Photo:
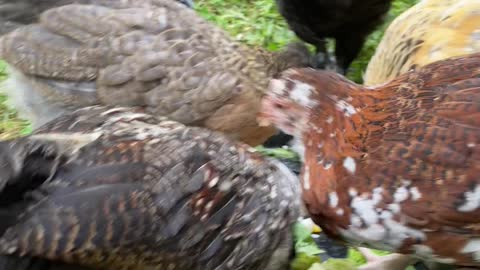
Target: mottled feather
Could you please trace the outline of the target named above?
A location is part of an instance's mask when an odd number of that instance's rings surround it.
[[[410,70],[415,70],[433,62],[457,56],[480,52],[480,2],[468,0],[423,0],[396,18],[387,29],[374,55],[370,61],[364,76],[364,85],[377,85],[385,83]]]
[[[113,8],[107,5],[68,5],[47,10],[40,15],[39,22],[18,29],[0,38],[0,55],[13,68],[9,85],[4,87],[17,109],[37,126],[69,111],[88,105],[108,105],[143,106],[149,113],[165,116],[185,124],[205,127],[225,133],[231,137],[253,145],[260,144],[276,132],[273,128],[259,127],[255,119],[261,97],[270,77],[285,69],[294,66],[307,66],[310,60],[308,50],[302,44],[293,44],[281,52],[272,53],[247,47],[233,40],[222,30],[206,21],[189,8],[170,0],[155,0],[155,6],[134,6],[123,8]]]
[[[52,121],[27,137],[5,143],[13,150],[0,152],[23,165],[13,174],[0,174],[2,181],[8,183],[0,194],[0,212],[8,212],[8,218],[3,218],[9,225],[0,232],[0,253],[5,255],[35,257],[49,261],[80,264],[99,269],[286,269],[292,247],[291,226],[298,218],[300,205],[299,188],[296,178],[282,165],[272,160],[266,160],[245,145],[233,143],[220,134],[199,128],[185,126],[176,122],[146,114],[140,109],[87,107]],[[55,166],[41,174],[30,170],[37,159]],[[25,182],[38,184],[25,186]]]
[[[411,71],[382,86],[369,88],[354,84],[337,74],[306,69],[294,69],[286,72],[277,80],[272,81],[269,94],[264,100],[261,117],[274,123],[283,130],[292,132],[304,145],[304,167],[302,171],[303,198],[315,222],[331,235],[356,245],[365,246],[413,255],[422,259],[464,266],[479,267],[478,256],[480,249],[478,244],[480,229],[477,225],[480,221],[480,158],[480,53],[469,56],[449,59],[433,63],[415,71]],[[307,99],[299,99],[295,93],[301,88],[307,95]]]

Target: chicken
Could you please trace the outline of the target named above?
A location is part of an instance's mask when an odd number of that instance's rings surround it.
[[[129,0],[125,1],[119,0],[43,0],[0,0],[0,35],[5,34],[23,25],[28,24],[35,23],[42,12],[48,9],[70,4],[91,4],[106,5],[119,8],[122,7],[129,7],[141,5],[150,5],[155,3],[155,0]],[[193,9],[193,0],[175,0],[189,7]]]
[[[480,2],[468,0],[423,0],[396,18],[387,29],[383,37],[367,67],[364,77],[364,84],[369,86],[383,84],[410,70],[415,70],[430,63],[457,56],[480,52]]]
[[[312,44],[316,47],[317,57],[315,67],[336,70],[344,75],[352,61],[356,58],[362,47],[367,36],[379,25],[383,22],[384,16],[390,8],[391,0],[313,0],[309,1],[295,0],[276,0],[279,11],[286,20],[290,27],[300,39]],[[328,55],[326,45],[326,38],[335,38],[335,49],[336,61],[331,61]]]
[[[261,97],[270,77],[289,67],[308,66],[311,61],[309,51],[303,43],[293,43],[282,51],[273,53],[258,49],[249,48],[231,39],[225,32],[202,19],[192,10],[171,0],[155,0],[156,7],[152,6],[118,9],[95,5],[67,5],[45,11],[40,17],[39,23],[20,28],[0,38],[0,58],[5,59],[12,68],[10,79],[3,88],[23,117],[33,122],[36,127],[62,114],[84,106],[99,105],[142,106],[151,114],[165,116],[184,124],[205,127],[225,133],[232,138],[253,145],[259,145],[277,131],[272,127],[259,127],[256,119]]]
[[[328,235],[345,241],[355,246],[362,246],[410,255],[423,260],[469,267],[480,267],[478,256],[480,252],[480,178],[480,53],[433,63],[417,70],[408,72],[392,81],[376,88],[358,85],[335,73],[310,69],[292,69],[283,73],[278,79],[272,80],[267,94],[262,102],[259,120],[263,124],[272,123],[285,132],[294,136],[298,144],[304,163],[301,174],[304,201],[313,221],[319,225]],[[409,257],[388,256],[404,263]],[[378,269],[402,269],[399,267],[377,268]],[[370,263],[364,269],[374,269]]]
[[[197,127],[188,127],[168,119],[144,114],[143,109],[127,108],[110,108],[95,106],[75,111],[50,122],[27,137],[0,143],[0,156],[3,167],[0,171],[0,212],[2,220],[0,235],[0,266],[2,261],[38,258],[52,263],[57,262],[80,264],[97,269],[286,269],[293,246],[292,227],[299,215],[301,199],[298,179],[281,164],[273,160],[263,158],[250,147],[232,142],[221,134]]]

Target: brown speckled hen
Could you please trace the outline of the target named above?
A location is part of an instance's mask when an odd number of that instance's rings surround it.
[[[466,57],[450,59],[428,65],[416,71],[411,71],[384,85],[374,88],[362,87],[336,74],[308,69],[293,69],[286,72],[278,79],[272,80],[268,94],[264,99],[260,117],[262,121],[273,123],[285,132],[293,135],[302,146],[304,165],[302,172],[303,199],[314,221],[330,235],[344,240],[353,245],[371,247],[411,255],[420,259],[470,267],[480,267],[480,127],[480,53]]]
[[[42,12],[48,9],[70,4],[87,4],[106,5],[113,7],[121,8],[148,5],[155,5],[155,0],[0,0],[0,34],[2,35],[26,24],[35,23]],[[193,8],[193,0],[170,0],[173,1],[177,1],[184,4],[189,7]]]
[[[37,258],[53,262],[81,263],[94,269],[270,269],[287,269],[292,245],[292,224],[298,219],[300,203],[300,183],[284,166],[273,160],[266,160],[246,145],[234,143],[221,134],[196,127],[188,127],[173,121],[145,114],[140,109],[88,107],[50,122],[27,137],[0,143],[1,172],[0,179],[2,190],[0,194],[0,254],[7,255],[0,258],[0,267],[3,261]]]
[[[69,111],[88,105],[108,105],[143,106],[150,114],[166,116],[173,120],[190,125],[205,127],[225,133],[232,138],[254,145],[260,144],[277,131],[272,127],[259,127],[256,118],[261,98],[270,78],[288,67],[309,65],[310,59],[307,47],[299,43],[294,43],[281,52],[273,53],[258,49],[249,48],[230,38],[224,31],[201,18],[190,8],[171,0],[155,0],[155,6],[120,8],[96,5],[68,5],[47,10],[40,16],[39,23],[20,28],[0,38],[0,58],[4,58],[13,69],[9,80],[3,88],[23,117],[33,121],[35,127]]]

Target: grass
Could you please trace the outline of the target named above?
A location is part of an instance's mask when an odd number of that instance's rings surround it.
[[[0,140],[9,139],[29,132],[29,126],[27,122],[18,118],[15,111],[6,105],[6,97],[0,94]],[[6,63],[0,60],[0,80],[5,79],[7,75],[6,72]]]
[[[250,45],[261,46],[271,50],[276,50],[283,47],[287,43],[296,39],[295,35],[289,30],[285,22],[277,12],[274,0],[258,0],[254,1],[240,0],[200,0],[196,2],[196,8],[199,13],[207,19],[215,23],[227,31],[238,40]],[[385,29],[393,19],[415,4],[418,0],[394,0],[391,8],[386,18],[385,23],[369,36],[361,52],[357,58],[352,64],[348,77],[356,82],[361,83],[363,73],[368,63],[383,35]]]

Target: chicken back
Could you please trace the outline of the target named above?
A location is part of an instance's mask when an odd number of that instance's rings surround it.
[[[302,171],[303,198],[314,221],[332,236],[345,240],[354,245],[369,247],[413,255],[423,259],[456,265],[480,267],[479,255],[480,251],[480,154],[480,53],[469,56],[449,59],[428,65],[416,71],[411,71],[386,84],[375,88],[369,88],[357,85],[337,74],[309,69],[294,69],[287,71],[278,79],[272,80],[259,117],[263,123],[273,123],[287,133],[294,135],[300,144],[304,163]]]
[[[32,121],[36,127],[62,114],[84,106],[101,105],[143,106],[150,114],[166,116],[184,124],[200,126],[226,133],[232,138],[254,145],[260,144],[276,132],[272,127],[259,127],[255,119],[261,97],[270,77],[289,67],[298,66],[307,66],[310,62],[309,52],[303,44],[295,43],[280,52],[273,53],[246,47],[230,38],[224,31],[204,20],[191,9],[172,0],[155,0],[155,5],[120,8],[103,5],[67,5],[47,10],[41,14],[38,23],[19,28],[0,38],[0,58],[5,59],[12,68],[11,75],[3,89],[24,118]]]
[[[140,109],[87,107],[50,122],[27,137],[0,143],[0,190],[0,255],[0,267],[6,261],[41,259],[56,262],[84,264],[96,269],[286,269],[293,244],[291,236],[293,224],[299,216],[300,188],[298,180],[281,164],[273,160],[266,160],[246,145],[233,143],[221,134],[195,127],[187,127],[176,122],[146,114]]]
[[[155,0],[0,0],[0,35],[5,34],[17,28],[26,24],[35,23],[42,12],[48,9],[70,4],[89,4],[106,5],[119,8],[122,7],[129,7],[147,5],[155,5]],[[193,0],[170,0],[180,2],[193,9]]]
[[[414,70],[431,63],[448,58],[480,52],[480,1],[462,0],[423,0],[396,18],[387,29],[371,60],[365,72],[364,85],[377,85],[385,83],[410,70]]]

